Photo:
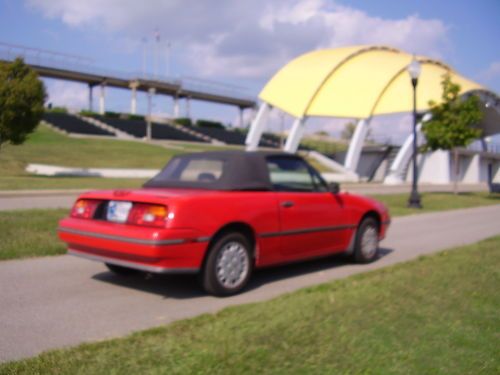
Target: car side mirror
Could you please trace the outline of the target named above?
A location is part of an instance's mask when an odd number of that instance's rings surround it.
[[[340,184],[336,182],[333,182],[329,183],[329,191],[334,194],[338,194],[340,191]]]

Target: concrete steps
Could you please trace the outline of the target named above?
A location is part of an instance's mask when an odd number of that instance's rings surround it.
[[[114,134],[115,134],[117,138],[124,139],[134,139],[135,137],[125,132],[119,130],[99,120],[92,117],[89,117],[85,116],[75,113],[73,115],[81,120]]]

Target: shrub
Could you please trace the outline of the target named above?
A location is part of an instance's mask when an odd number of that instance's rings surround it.
[[[80,113],[80,115],[90,117],[98,117],[99,115],[98,113],[88,110],[82,110],[78,113]]]
[[[141,121],[145,120],[145,116],[136,114],[129,114],[127,117],[128,119],[133,120],[143,120]]]
[[[51,107],[53,108],[48,108],[47,107],[46,112],[55,113],[68,113],[67,108],[63,107]]]
[[[200,127],[211,128],[225,129],[225,127],[219,122],[212,121],[206,120],[197,120],[196,125]]]
[[[120,118],[121,116],[121,114],[116,112],[106,111],[104,115],[105,117],[110,118]]]
[[[178,118],[174,119],[174,122],[180,125],[190,127],[193,125],[192,120],[189,118]]]

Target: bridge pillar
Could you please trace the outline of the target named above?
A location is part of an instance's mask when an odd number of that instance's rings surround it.
[[[94,84],[90,83],[88,85],[88,109],[91,113],[93,110],[93,88]]]
[[[293,124],[290,133],[287,138],[284,149],[284,151],[289,153],[293,153],[297,152],[299,145],[304,133],[305,129],[305,122],[307,119],[307,117],[302,117],[296,119]]]
[[[191,106],[190,102],[191,100],[190,96],[186,97],[186,117],[189,118],[190,118]]]
[[[102,116],[105,112],[105,88],[106,84],[105,83],[101,83],[100,86],[99,106],[99,112]]]
[[[257,150],[259,143],[261,137],[265,127],[268,114],[272,107],[267,103],[263,102],[260,106],[258,112],[253,120],[246,138],[245,142],[247,151],[253,151]]]
[[[174,118],[178,118],[179,116],[179,100],[178,96],[174,96],[173,113]]]
[[[238,127],[243,128],[244,126],[244,118],[243,116],[244,112],[244,108],[242,107],[237,107],[239,108],[238,119]]]
[[[131,82],[129,86],[131,90],[131,114],[137,114],[137,89],[139,85],[138,82]]]

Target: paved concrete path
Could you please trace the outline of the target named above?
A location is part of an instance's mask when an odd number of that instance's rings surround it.
[[[50,190],[0,191],[0,211],[5,210],[27,209],[34,208],[71,208],[78,195],[87,190]],[[409,193],[411,189],[410,185],[406,184],[402,185],[385,185],[373,183],[361,183],[357,184],[342,184],[341,189],[354,193],[369,195],[370,194],[388,194]],[[422,192],[453,192],[453,185],[420,185],[418,189]],[[487,191],[489,187],[485,184],[463,184],[459,185],[459,192],[474,192]]]
[[[490,236],[500,234],[500,205],[395,218],[387,238],[382,244],[382,257],[370,265],[356,265],[348,263],[337,257],[259,271],[255,274],[247,292],[228,298],[217,298],[206,295],[200,291],[193,276],[164,276],[124,278],[110,274],[102,264],[68,256],[63,256],[14,261],[0,262],[0,362],[31,356],[49,349],[125,335],[133,331],[164,324],[175,320],[217,311],[227,306],[265,300],[307,286],[390,265],[443,249],[476,242]]]
[[[12,210],[39,209],[50,209],[63,208],[67,209],[71,208],[75,201],[78,194],[71,193],[71,194],[46,194],[34,195],[20,195],[0,196],[0,211]]]

